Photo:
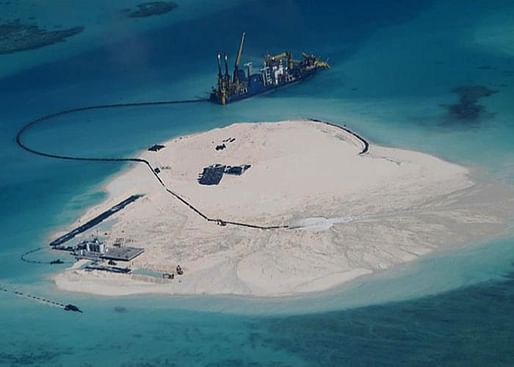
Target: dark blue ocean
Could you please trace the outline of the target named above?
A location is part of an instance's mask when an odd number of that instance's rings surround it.
[[[37,265],[20,261],[21,253],[47,244],[51,236],[105,197],[100,187],[127,164],[60,161],[34,156],[20,149],[15,142],[16,132],[27,122],[42,115],[79,106],[152,100],[205,98],[216,79],[216,53],[220,48],[234,55],[242,30],[248,35],[244,59],[258,62],[265,52],[309,51],[329,58],[332,68],[297,86],[224,107],[208,104],[167,106],[83,112],[37,126],[25,136],[29,145],[49,152],[100,157],[133,155],[151,144],[177,136],[243,121],[270,121],[309,117],[345,123],[375,143],[419,150],[471,167],[483,177],[514,184],[514,2],[510,0],[395,0],[327,1],[289,0],[177,0],[178,8],[164,15],[138,19],[126,17],[121,9],[134,7],[137,1],[0,1],[0,22],[36,23],[46,28],[84,26],[84,31],[56,45],[0,56],[0,281],[5,287],[81,306],[85,313],[72,313],[0,291],[0,366],[414,366],[514,366],[514,234],[436,254],[328,292],[303,297],[267,300],[232,297],[96,297],[59,291],[50,278],[66,265]],[[484,86],[495,93],[475,100],[476,115],[455,117],[450,106],[459,105],[458,87]],[[53,256],[45,250],[36,256],[44,260]]]

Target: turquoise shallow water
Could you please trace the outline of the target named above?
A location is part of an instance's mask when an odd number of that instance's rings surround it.
[[[0,57],[0,67],[15,71],[0,78],[0,157],[4,164],[0,173],[0,279],[11,287],[80,305],[87,312],[75,315],[7,294],[0,294],[0,366],[171,366],[175,365],[226,366],[284,366],[513,365],[514,326],[513,284],[514,239],[506,238],[432,256],[330,292],[300,298],[265,300],[230,297],[131,297],[115,299],[57,292],[48,277],[59,269],[19,262],[20,253],[45,244],[51,233],[76,219],[86,208],[102,200],[101,184],[126,166],[112,163],[104,164],[55,161],[30,155],[18,149],[13,138],[23,123],[40,115],[79,105],[161,99],[204,97],[215,76],[214,52],[221,47],[233,52],[242,29],[248,34],[247,57],[258,60],[264,50],[279,51],[283,46],[298,52],[306,49],[330,57],[333,68],[298,86],[222,108],[208,104],[79,113],[38,127],[27,134],[27,141],[35,147],[58,153],[104,156],[131,155],[153,143],[179,135],[239,122],[314,117],[348,124],[374,142],[424,151],[467,165],[498,180],[514,183],[514,61],[512,24],[514,5],[509,1],[409,1],[314,2],[285,0],[214,3],[208,12],[170,14],[170,23],[149,19],[121,30],[114,42],[78,38],[53,46],[57,56],[47,59],[50,48]],[[484,85],[499,92],[479,101],[493,115],[475,122],[447,121],[444,106],[458,101],[452,90],[460,85]],[[99,20],[92,15],[79,18],[95,30],[111,19],[106,9]],[[11,65],[31,57],[30,67],[15,68]],[[288,14],[286,21],[276,22],[269,14]],[[58,24],[64,15],[58,11],[54,15]]]

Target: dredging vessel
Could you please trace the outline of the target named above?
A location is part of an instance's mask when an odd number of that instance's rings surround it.
[[[247,98],[304,80],[319,70],[326,69],[330,67],[328,63],[317,56],[304,53],[302,53],[303,60],[294,60],[290,51],[285,51],[275,55],[265,54],[263,66],[258,72],[253,73],[253,66],[251,62],[245,64],[243,69],[239,68],[245,40],[245,33],[242,33],[241,39],[235,62],[233,74],[231,77],[228,68],[228,57],[226,53],[217,52],[218,74],[217,86],[214,87],[210,95],[210,101],[216,103],[224,105],[229,103]],[[224,73],[222,70],[222,61],[224,64]]]

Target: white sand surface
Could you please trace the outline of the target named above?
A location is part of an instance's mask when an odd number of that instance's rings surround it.
[[[229,225],[223,226],[207,221],[168,193],[144,164],[134,165],[107,184],[109,199],[100,206],[89,211],[82,221],[95,215],[131,194],[147,194],[116,215],[117,221],[105,238],[108,244],[121,237],[132,245],[145,248],[145,253],[130,264],[135,269],[145,269],[157,272],[174,272],[178,263],[184,268],[184,275],[168,280],[148,276],[89,272],[74,268],[57,275],[55,280],[58,287],[65,290],[107,295],[120,295],[144,293],[191,294],[230,294],[264,296],[279,296],[325,290],[366,274],[370,274],[409,261],[438,249],[479,240],[505,230],[505,219],[512,214],[512,191],[500,185],[473,182],[468,169],[422,153],[371,145],[368,154],[360,154],[364,145],[351,134],[336,127],[313,121],[288,121],[277,123],[241,123],[199,134],[182,137],[163,143],[166,147],[158,152],[145,151],[141,156],[160,170],[159,176],[167,186],[209,217],[264,226],[286,226],[290,228],[266,230]],[[225,175],[218,186],[201,185],[196,181],[203,168],[215,163],[230,165],[251,164],[250,168],[240,176]],[[233,137],[234,142],[225,142],[226,150],[215,150],[216,146]]]

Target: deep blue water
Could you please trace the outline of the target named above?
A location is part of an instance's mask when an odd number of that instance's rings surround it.
[[[130,155],[151,144],[174,136],[239,122],[314,117],[347,123],[375,142],[416,149],[471,166],[499,180],[514,182],[514,65],[513,34],[514,4],[508,0],[478,1],[349,1],[264,0],[239,2],[227,8],[143,32],[128,27],[124,38],[111,44],[100,40],[84,47],[80,37],[72,38],[55,48],[82,48],[78,54],[71,53],[0,78],[0,154],[3,164],[0,174],[0,281],[25,291],[79,304],[87,312],[77,315],[0,293],[0,365],[13,366],[190,366],[400,366],[510,366],[514,365],[514,283],[513,279],[514,241],[509,237],[468,250],[439,255],[384,276],[361,280],[351,288],[294,300],[252,301],[219,297],[182,299],[149,296],[114,299],[57,292],[48,277],[58,269],[19,262],[20,253],[45,244],[50,233],[73,221],[90,206],[102,200],[101,183],[121,169],[123,165],[57,161],[33,156],[17,148],[14,139],[17,130],[28,120],[47,113],[81,105],[145,100],[204,97],[215,80],[215,53],[219,48],[234,53],[241,30],[247,32],[246,58],[258,61],[264,51],[310,51],[329,57],[334,68],[298,86],[222,108],[208,104],[86,112],[59,119],[30,131],[26,140],[33,146],[54,152],[101,156]],[[490,114],[474,121],[447,120],[445,107],[459,99],[451,90],[461,85],[484,85],[499,92],[479,101]],[[0,55],[0,68],[23,58],[38,58],[38,50],[11,55]],[[115,312],[116,305],[127,312]]]

